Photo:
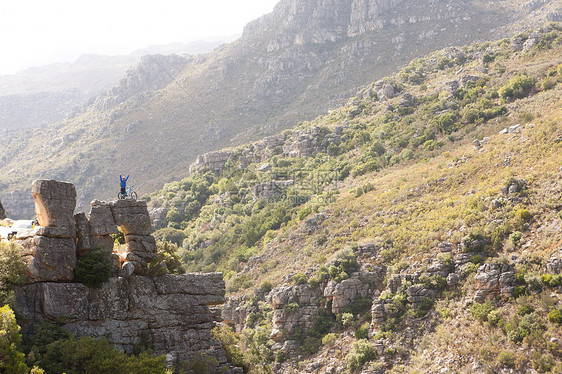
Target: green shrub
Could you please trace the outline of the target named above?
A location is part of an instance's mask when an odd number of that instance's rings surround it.
[[[165,241],[173,243],[178,246],[182,246],[183,241],[187,236],[185,232],[171,227],[167,227],[154,232],[154,236],[157,241]]]
[[[307,284],[307,276],[303,273],[300,272],[292,276],[292,280],[295,285],[300,285]]]
[[[526,286],[515,286],[513,294],[513,296],[515,299],[526,294],[527,292]]]
[[[25,278],[26,265],[21,256],[22,247],[11,242],[0,242],[0,306],[13,303],[13,286],[24,283]]]
[[[157,241],[157,257],[149,264],[149,274],[153,275],[176,274],[184,274],[186,271],[177,253],[179,249],[176,244],[166,241]]]
[[[520,343],[528,333],[526,332],[522,329],[518,327],[517,328],[508,332],[508,340],[516,344]]]
[[[335,333],[328,333],[330,334],[326,334],[322,339],[322,344],[326,346],[333,346],[335,343],[337,339],[337,337]]]
[[[13,311],[7,305],[0,308],[0,373],[17,374],[26,374],[30,371],[25,362],[25,356],[20,350],[21,336],[19,332],[20,328],[17,324]]]
[[[555,87],[557,83],[557,81],[553,79],[548,79],[547,77],[542,83],[542,87],[544,91],[549,90]]]
[[[433,126],[441,133],[450,134],[455,131],[459,129],[457,122],[457,118],[456,114],[452,113],[447,113],[434,118],[432,121]]]
[[[268,281],[264,281],[260,286],[260,291],[266,294],[268,294],[273,288],[273,287],[272,283]]]
[[[112,267],[113,265],[111,260],[106,251],[100,248],[96,248],[79,258],[75,270],[75,281],[83,284],[91,288],[99,288],[102,284],[108,280],[111,275]]]
[[[487,319],[488,323],[492,326],[497,326],[499,322],[501,319],[501,315],[499,311],[497,310],[493,310],[488,314]]]
[[[365,322],[363,325],[358,328],[355,332],[355,338],[358,339],[367,339],[370,326],[368,322]]]
[[[560,324],[558,325],[562,324],[562,311],[560,310],[552,310],[548,315],[548,320],[553,323]]]
[[[416,318],[420,318],[425,316],[433,306],[434,304],[434,299],[428,297],[424,299],[414,311],[414,315]]]
[[[519,231],[514,231],[509,237],[510,241],[515,245],[517,245],[518,244],[522,237],[522,233]]]
[[[331,262],[333,264],[328,270],[329,275],[331,279],[337,282],[341,282],[343,280],[348,278],[349,274],[350,274],[358,270],[358,265],[357,260],[352,250],[348,248],[339,251],[335,253]]]
[[[477,232],[473,232],[462,238],[462,244],[464,248],[464,252],[482,252],[486,249],[487,241],[485,237],[481,233]]]
[[[342,313],[340,316],[341,322],[344,328],[352,325],[355,319],[352,313]]]
[[[345,358],[346,363],[349,369],[354,370],[358,369],[363,366],[367,362],[376,359],[377,355],[373,345],[365,339],[361,339],[353,343],[351,350]]]
[[[292,302],[285,304],[283,307],[283,311],[287,314],[291,314],[297,311],[300,306],[297,302]]]
[[[45,353],[40,356],[37,360],[38,365],[48,373],[60,373],[75,374],[88,373],[111,374],[120,372],[125,373],[136,373],[151,374],[166,373],[165,356],[154,357],[144,353],[137,356],[129,356],[122,352],[115,350],[113,346],[104,338],[98,339],[94,339],[90,337],[83,337],[79,339],[72,335],[70,338],[56,341],[45,347]]]
[[[518,308],[517,313],[518,315],[523,316],[531,313],[534,312],[534,308],[530,305],[526,304],[528,305],[524,305]]]
[[[516,355],[513,353],[509,351],[502,351],[498,356],[498,361],[501,365],[506,366],[511,368],[515,366],[516,360]]]
[[[542,283],[550,287],[557,287],[562,285],[562,274],[550,275],[552,274],[543,274],[542,276],[541,274],[541,279]]]
[[[247,274],[242,274],[233,279],[231,284],[229,288],[228,287],[229,292],[237,292],[240,290],[250,288],[253,284],[252,280],[251,280]]]
[[[511,79],[507,84],[500,88],[499,93],[500,97],[504,99],[510,98],[514,98],[519,99],[527,96],[535,84],[534,79],[526,75],[523,74],[518,76]]]
[[[228,327],[224,325],[221,325],[214,328],[211,332],[213,338],[220,341],[229,363],[235,366],[241,367],[245,366],[243,352],[238,346],[240,342],[240,336],[233,331]]]
[[[476,319],[482,322],[484,322],[488,321],[488,317],[491,312],[495,309],[493,305],[490,302],[486,301],[486,302],[481,304],[477,303],[473,304],[470,310],[471,311],[471,315]]]

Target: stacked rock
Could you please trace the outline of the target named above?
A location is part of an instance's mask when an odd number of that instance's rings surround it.
[[[130,267],[129,263],[133,265],[135,274],[146,274],[148,267],[148,263],[155,259],[157,249],[155,239],[151,234],[152,229],[151,225],[151,221],[145,201],[125,200],[119,200],[110,203],[111,210],[113,214],[114,221],[117,226],[120,226],[125,236],[126,250],[121,256],[124,260],[123,269]]]
[[[33,236],[23,240],[22,244],[24,248],[23,256],[27,264],[27,274],[31,282],[50,281],[73,281],[76,262],[76,236],[74,220],[74,211],[76,203],[76,191],[73,184],[52,180],[35,180],[32,185],[32,192],[35,204],[35,208],[40,226],[35,232]]]
[[[121,200],[113,202],[106,202],[95,200],[91,202],[91,209],[87,216],[82,213],[75,215],[76,228],[78,240],[77,249],[79,256],[95,248],[102,248],[108,257],[113,257],[116,268],[122,263],[122,270],[121,275],[128,276],[134,274],[146,274],[148,270],[148,265],[156,256],[156,243],[154,238],[151,234],[152,228],[146,202],[131,200]],[[125,236],[126,247],[118,256],[113,254],[114,246],[114,241],[111,235],[119,233],[118,226],[122,229]]]

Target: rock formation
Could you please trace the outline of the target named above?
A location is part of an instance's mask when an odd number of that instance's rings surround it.
[[[76,265],[76,234],[73,214],[76,202],[76,192],[74,186],[69,183],[50,180],[39,180],[33,182],[32,189],[37,217],[40,227],[31,232],[17,234],[17,238],[24,249],[23,257],[27,264],[27,273],[29,280],[34,282],[53,281],[72,281],[74,277],[74,269]]]
[[[512,296],[515,286],[515,271],[509,264],[493,264],[487,263],[480,267],[474,279],[476,281],[477,289],[474,299],[477,302],[484,302],[485,298],[499,297],[506,299]]]
[[[0,220],[6,218],[6,213],[4,208],[0,200]]]
[[[166,275],[156,277],[134,276],[127,278],[117,277],[111,278],[99,289],[91,289],[79,283],[56,283],[48,282],[34,283],[18,288],[15,309],[20,320],[27,322],[23,324],[24,333],[30,321],[63,322],[62,328],[81,336],[106,337],[112,343],[131,353],[136,345],[147,344],[154,347],[154,354],[166,354],[172,363],[190,360],[196,352],[207,353],[224,364],[226,359],[219,343],[211,338],[211,329],[217,318],[211,307],[224,303],[224,282],[221,274],[207,274]]]
[[[148,276],[148,265],[156,256],[156,243],[152,234],[151,222],[145,201],[123,200],[112,202],[93,201],[88,215],[81,213],[74,215],[76,192],[73,184],[51,180],[33,181],[32,191],[40,227],[18,235],[17,239],[24,249],[22,255],[27,263],[28,283],[16,289],[15,311],[22,325],[24,334],[32,333],[34,323],[42,321],[62,323],[63,328],[80,336],[107,337],[108,341],[130,353],[139,344],[149,344],[157,355],[166,354],[170,363],[188,361],[197,353],[212,355],[222,366],[226,365],[226,358],[219,342],[211,339],[211,329],[219,317],[214,307],[224,303],[225,287],[221,273]],[[98,289],[91,289],[80,283],[72,283],[77,259],[95,248],[101,248],[115,263],[114,275]],[[115,252],[113,235],[118,233],[118,226],[123,231],[126,244],[120,253]]]

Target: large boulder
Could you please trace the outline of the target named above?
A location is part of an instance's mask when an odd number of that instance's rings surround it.
[[[35,205],[35,209],[39,224],[42,228],[38,235],[70,238],[75,236],[74,210],[76,206],[76,192],[74,184],[52,180],[35,180],[32,184],[32,193]]]
[[[112,210],[109,203],[98,201],[100,200],[94,200],[91,203],[90,213],[89,211],[88,217],[90,228],[90,235],[102,236],[114,234],[118,234],[118,230],[113,216]]]
[[[110,203],[111,211],[113,215],[114,221],[117,226],[121,227],[125,235],[150,235],[152,231],[151,221],[146,202],[141,200],[127,200],[119,200]]]

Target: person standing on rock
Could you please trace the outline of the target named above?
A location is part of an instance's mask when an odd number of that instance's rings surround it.
[[[126,184],[129,177],[129,175],[128,174],[126,178],[121,177],[123,176],[121,174],[120,176],[121,194],[124,196],[126,196]]]

